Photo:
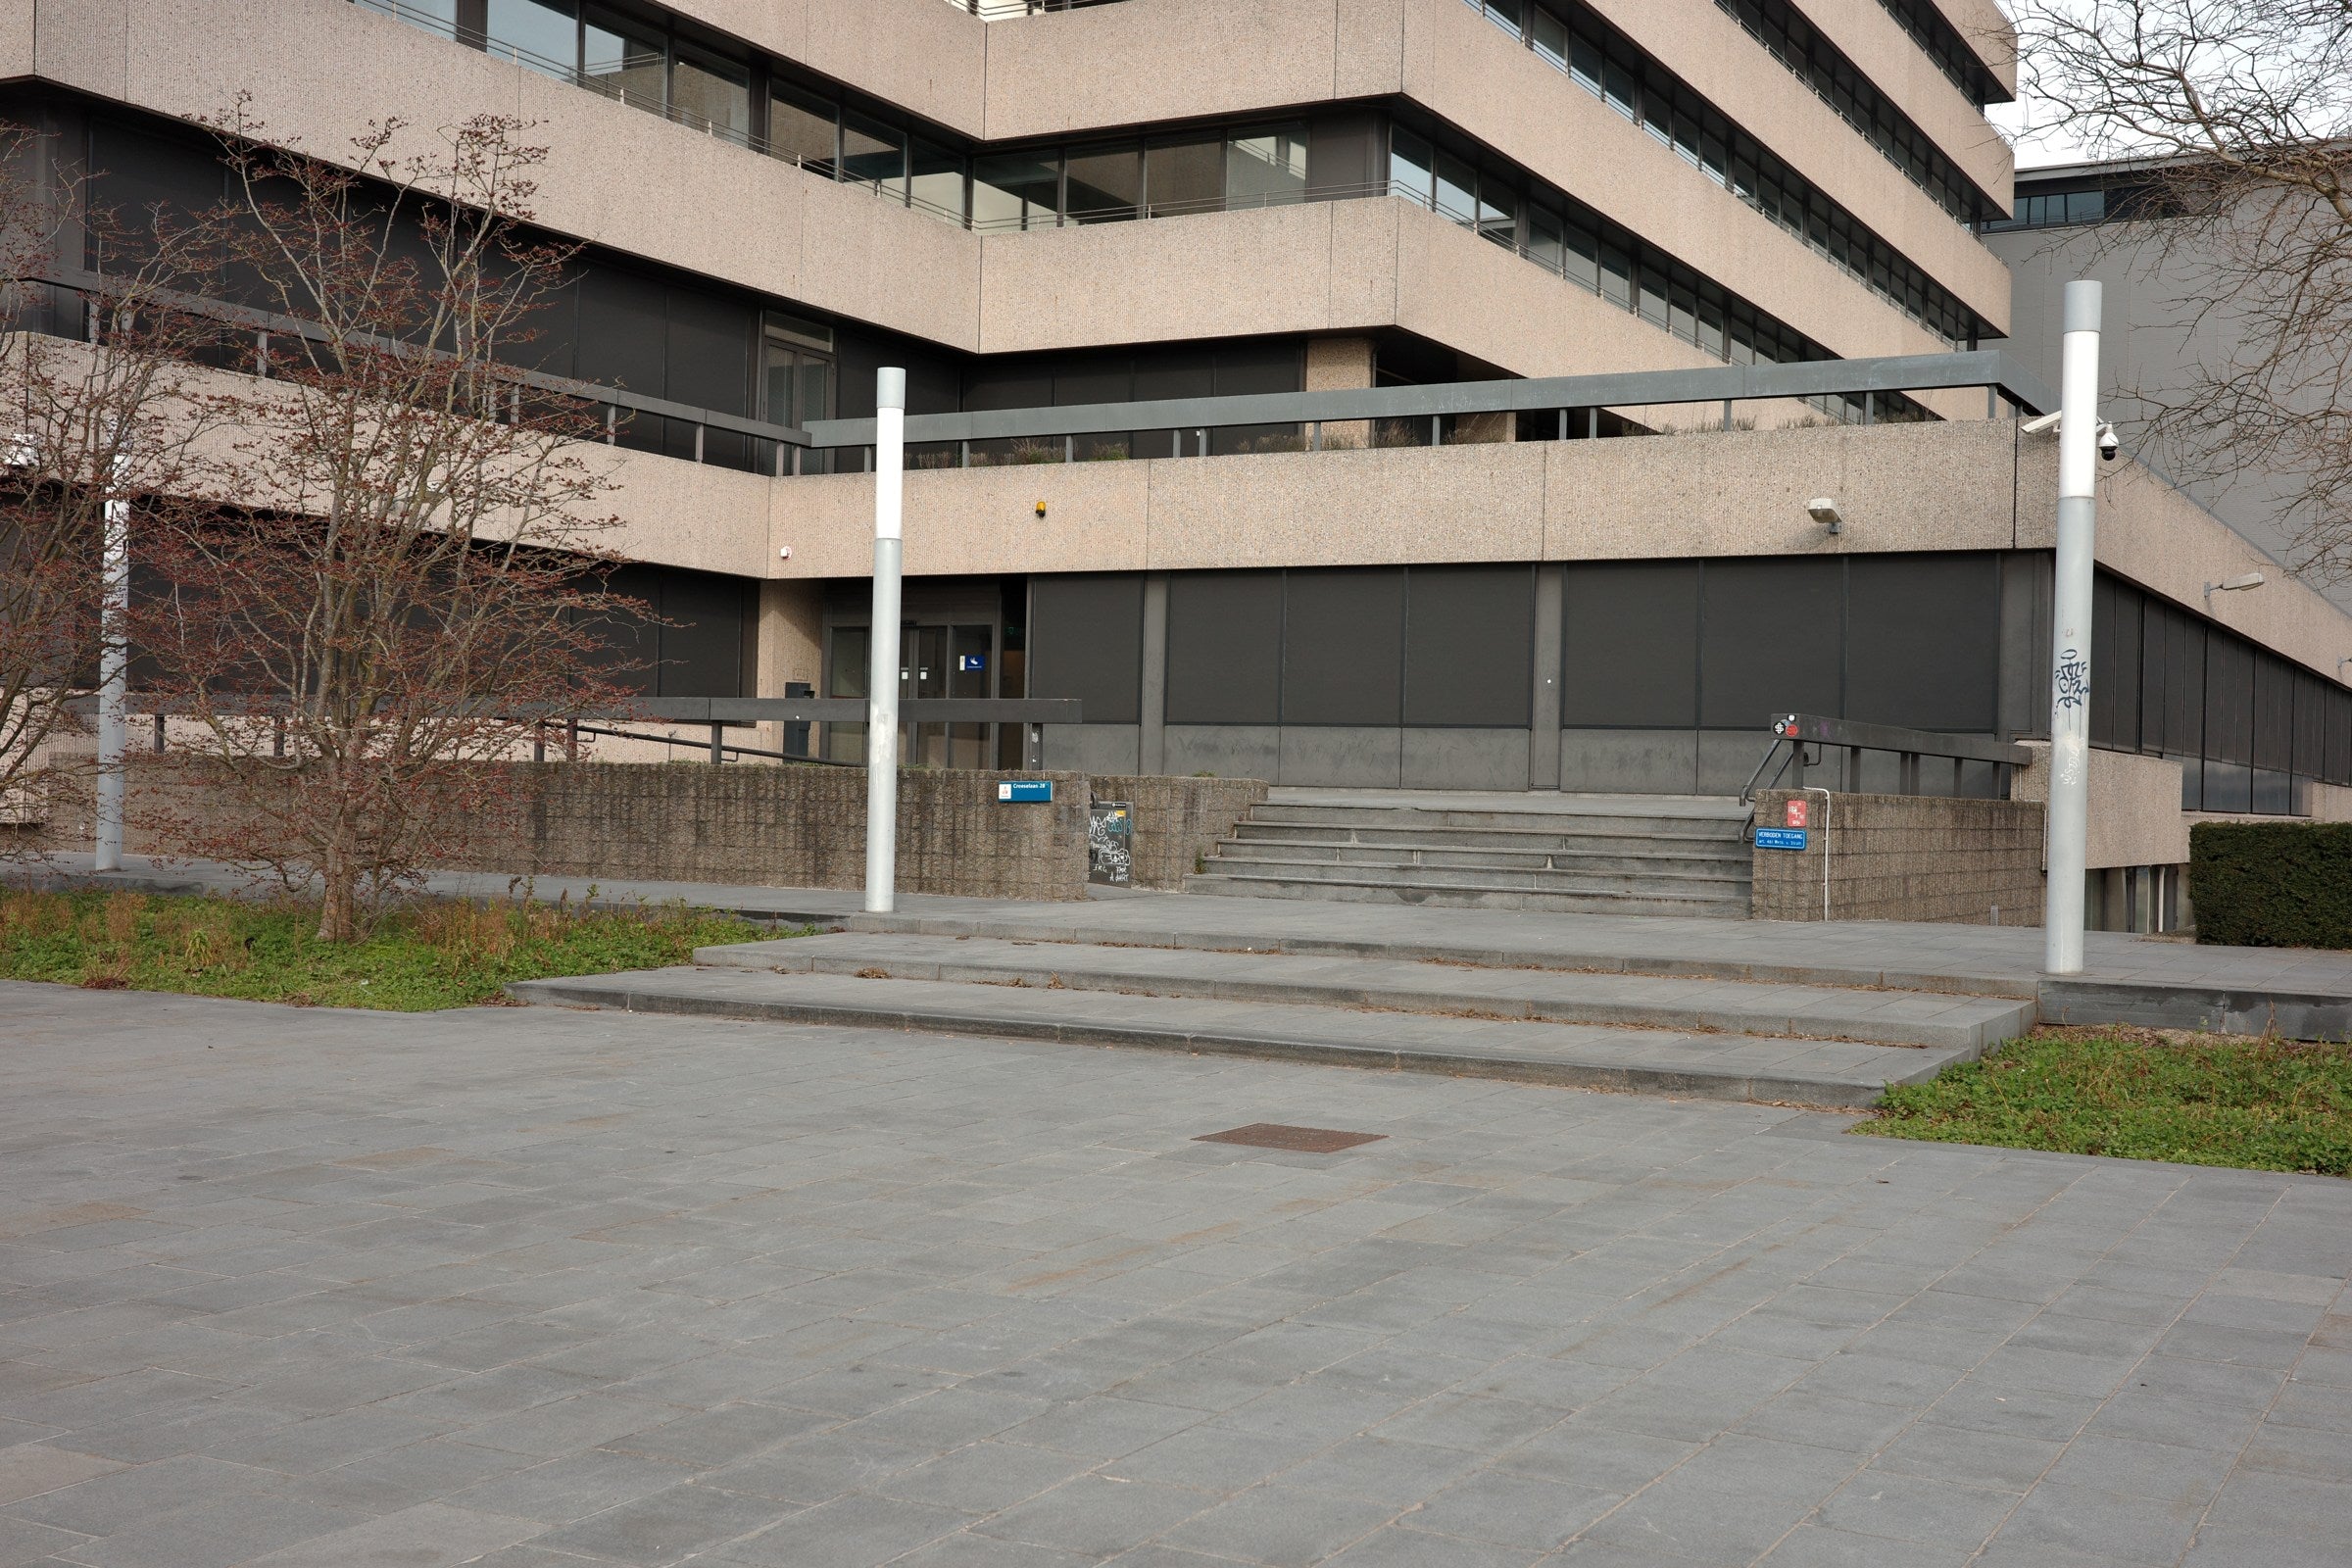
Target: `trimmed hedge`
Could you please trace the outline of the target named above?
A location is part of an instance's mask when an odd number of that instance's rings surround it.
[[[2240,946],[2352,949],[2352,823],[2279,822],[2276,823],[2205,822],[2192,825],[2190,837],[2189,892],[2199,943]]]

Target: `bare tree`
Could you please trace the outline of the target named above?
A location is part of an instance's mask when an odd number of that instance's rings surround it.
[[[89,767],[90,756],[60,744],[81,729],[68,704],[91,680],[107,636],[102,600],[109,502],[129,506],[183,487],[190,444],[202,436],[202,416],[183,396],[193,361],[215,330],[212,321],[173,307],[185,278],[186,245],[153,220],[91,209],[82,180],[47,168],[37,134],[0,125],[0,798],[36,805]],[[105,266],[95,276],[82,268],[102,252]]]
[[[2065,131],[2098,157],[2143,160],[2109,244],[2149,244],[2181,294],[2187,331],[2212,322],[2207,341],[2228,344],[2209,361],[2184,363],[2163,385],[2134,389],[2160,452],[2184,476],[2229,484],[2252,478],[2274,492],[2288,533],[2290,565],[2320,583],[2352,580],[2352,0],[2022,0],[2015,6],[2026,89],[2047,106],[2042,123]]]
[[[607,458],[595,406],[547,391],[522,372],[540,309],[565,282],[566,250],[532,233],[528,211],[541,152],[520,142],[518,122],[486,116],[424,137],[378,122],[334,164],[268,141],[241,106],[219,122],[233,199],[210,220],[216,294],[232,296],[270,325],[265,375],[222,376],[201,394],[208,417],[226,430],[201,491],[216,504],[176,509],[147,529],[158,578],[171,584],[141,611],[135,632],[159,687],[185,704],[199,730],[188,748],[212,764],[231,808],[176,824],[185,849],[322,886],[321,940],[353,940],[379,899],[411,882],[431,857],[513,822],[515,773],[495,764],[526,747],[536,725],[617,701],[603,627],[635,608],[602,591]]]

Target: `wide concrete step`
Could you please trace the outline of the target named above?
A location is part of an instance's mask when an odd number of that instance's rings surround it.
[[[1549,833],[1585,832],[1705,838],[1738,837],[1747,815],[1744,809],[1727,816],[1669,815],[1363,806],[1304,805],[1263,802],[1251,807],[1250,820],[1267,823],[1452,831],[1520,831]]]
[[[1478,889],[1582,895],[1732,897],[1746,898],[1751,878],[1746,867],[1652,869],[1636,872],[1603,872],[1527,865],[1504,867],[1423,864],[1395,859],[1382,862],[1314,864],[1235,855],[1222,847],[1205,861],[1204,874],[1241,878],[1263,877],[1299,882],[1371,883],[1407,888]]]
[[[1169,997],[1139,1001],[1112,993],[812,973],[786,974],[740,967],[700,967],[516,982],[507,992],[527,1003],[790,1023],[911,1030],[928,1033],[1163,1050],[1712,1098],[1844,1107],[1869,1106],[1891,1085],[1925,1081],[1973,1051],[1728,1034],[1509,1021]]]
[[[1313,1006],[1812,1038],[1980,1051],[2024,1032],[2033,1022],[2033,1002],[1864,988],[1729,981],[1670,975],[1484,968],[1416,960],[1295,956],[1287,955],[859,932],[708,947],[695,953],[698,963],[728,967],[1256,1003],[1274,1006]]]
[[[1462,847],[1436,842],[1412,845],[1298,840],[1267,841],[1253,836],[1223,840],[1214,853],[1219,860],[1263,863],[1383,865],[1491,869],[1561,870],[1585,873],[1735,875],[1745,880],[1750,874],[1750,858],[1746,853],[1631,848],[1624,849]]]
[[[1375,877],[1351,881],[1336,875],[1225,874],[1207,871],[1186,877],[1185,892],[1267,899],[1322,900],[1437,907],[1538,910],[1555,912],[1635,915],[1679,915],[1733,919],[1748,918],[1750,902],[1746,888],[1712,896],[1665,894],[1544,892],[1431,882],[1410,884]]]
[[[1628,853],[1649,850],[1664,854],[1745,856],[1751,852],[1739,831],[1716,834],[1659,833],[1620,830],[1587,832],[1554,828],[1499,828],[1478,829],[1267,821],[1252,817],[1236,824],[1230,838],[1250,843],[1346,844],[1418,849],[1438,847],[1541,853],[1555,852]]]

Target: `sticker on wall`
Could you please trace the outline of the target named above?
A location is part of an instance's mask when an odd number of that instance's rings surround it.
[[[1785,802],[1785,827],[1801,829],[1809,826],[1809,801],[1802,798],[1794,798]]]

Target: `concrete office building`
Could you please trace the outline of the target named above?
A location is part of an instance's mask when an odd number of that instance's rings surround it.
[[[1969,735],[2031,736],[2045,729],[2055,443],[2016,428],[2049,395],[1996,351],[2012,328],[2012,273],[1979,231],[2012,210],[2010,156],[1981,113],[2014,85],[1994,0],[1131,0],[1052,9],[906,0],[49,0],[0,22],[0,103],[119,204],[205,198],[219,175],[182,122],[251,90],[259,119],[322,150],[385,114],[429,126],[488,110],[519,114],[554,152],[537,207],[547,227],[589,243],[545,364],[609,402],[636,589],[681,625],[661,634],[663,694],[862,694],[874,368],[906,366],[909,387],[906,616],[909,695],[1079,697],[1086,720],[1046,737],[1052,765],[1360,786],[1728,794],[1753,769],[1771,713],[1793,710]],[[2310,809],[2352,782],[2352,693],[2333,678],[2352,624],[2291,580],[2209,600],[2202,585],[2269,564],[2254,546],[2127,460],[2106,474],[2097,780],[2112,868],[2179,861],[2183,812]],[[1017,738],[969,725],[914,735],[910,760],[977,767],[1017,757]],[[861,737],[839,725],[820,744],[850,760]],[[1935,787],[1990,790],[1989,768]]]

